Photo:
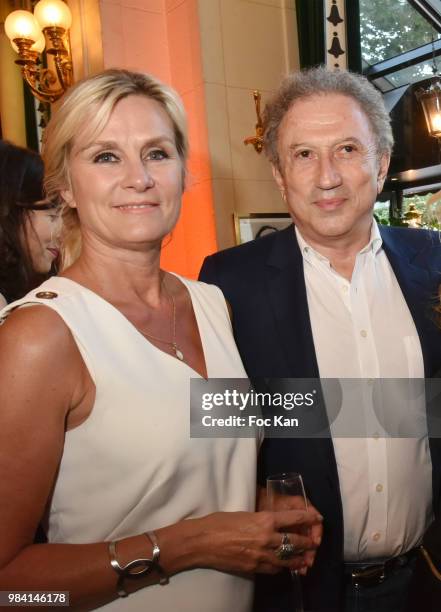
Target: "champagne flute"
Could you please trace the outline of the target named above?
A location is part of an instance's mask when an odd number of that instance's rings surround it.
[[[267,487],[267,496],[268,508],[273,511],[280,511],[288,509],[299,509],[306,510],[308,506],[303,481],[301,474],[289,472],[269,476],[266,481]],[[291,576],[294,588],[295,604],[295,612],[304,612],[301,580],[296,570],[291,570]]]

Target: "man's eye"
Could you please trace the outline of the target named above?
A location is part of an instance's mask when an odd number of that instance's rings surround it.
[[[351,153],[355,151],[357,149],[352,145],[344,145],[341,150],[345,153]]]
[[[307,150],[303,150],[298,152],[297,151],[296,157],[300,158],[301,159],[307,159],[311,157],[311,151]]]
[[[106,163],[118,161],[118,159],[114,153],[108,152],[102,152],[97,155],[93,158],[94,163]]]
[[[167,153],[163,150],[157,149],[158,150],[153,150],[148,153],[147,158],[149,160],[157,160],[155,161],[162,160],[168,158],[168,157]]]

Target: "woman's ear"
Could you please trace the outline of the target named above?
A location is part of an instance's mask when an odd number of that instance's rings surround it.
[[[60,195],[63,200],[67,205],[68,206],[72,208],[76,208],[77,206],[71,189],[65,189],[60,191]]]

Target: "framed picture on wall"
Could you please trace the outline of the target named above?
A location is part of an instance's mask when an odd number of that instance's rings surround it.
[[[251,213],[248,215],[242,215],[234,214],[234,224],[235,228],[236,244],[244,243],[266,235],[269,233],[283,229],[290,225],[292,221],[289,213]]]

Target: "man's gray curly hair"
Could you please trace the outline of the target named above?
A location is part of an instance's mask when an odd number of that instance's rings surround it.
[[[385,153],[391,153],[394,142],[389,114],[386,110],[381,93],[364,77],[358,74],[347,71],[330,71],[322,66],[321,66],[289,74],[283,81],[278,90],[266,105],[263,116],[264,128],[264,149],[269,160],[280,170],[280,163],[277,146],[278,140],[278,129],[285,115],[296,101],[304,98],[329,94],[340,94],[354,99],[359,105],[365,114],[370,124],[376,140],[377,152],[379,158]]]

